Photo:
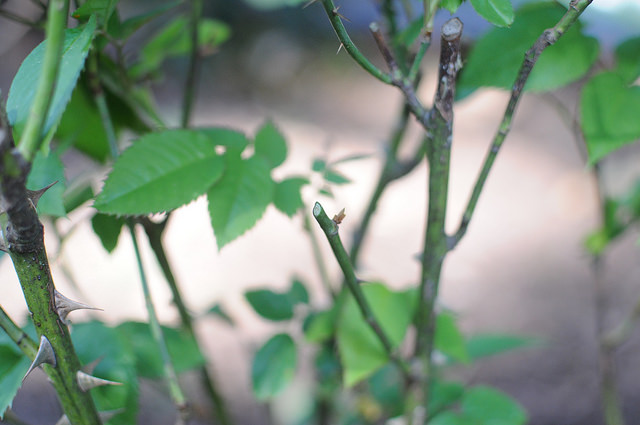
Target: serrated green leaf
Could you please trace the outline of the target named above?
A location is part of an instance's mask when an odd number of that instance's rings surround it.
[[[2,344],[0,347],[0,418],[2,418],[7,408],[10,407],[17,392],[22,385],[22,379],[29,368],[31,363],[29,358],[16,351],[12,346]]]
[[[626,83],[631,84],[640,76],[640,36],[626,40],[619,45],[618,45],[615,51],[617,65],[615,72],[621,75]]]
[[[517,11],[514,22],[510,28],[494,28],[476,42],[460,75],[457,90],[462,96],[479,87],[486,86],[510,89],[514,82],[522,64],[525,52],[529,49],[544,30],[556,24],[566,11],[563,7],[553,3],[544,2],[529,4]],[[598,43],[595,38],[586,36],[581,32],[582,25],[578,21],[554,44],[543,51],[531,73],[524,90],[541,92],[556,89],[577,80],[587,72],[598,57]]]
[[[91,222],[94,233],[98,236],[104,248],[110,253],[115,249],[122,229],[126,222],[124,219],[110,215],[97,213],[92,217]]]
[[[490,387],[482,386],[478,386],[467,390],[462,398],[460,406],[461,412],[470,418],[474,423],[478,423],[496,425],[524,425],[527,421],[527,415],[524,409],[513,399],[502,392]]]
[[[207,193],[210,217],[216,239],[218,250],[254,226],[264,213],[267,207],[273,200],[275,185],[270,175],[271,168],[263,159],[255,156],[245,160],[238,155],[225,155],[226,163],[226,171],[224,175]]]
[[[336,312],[333,308],[325,311],[315,312],[308,315],[304,322],[303,327],[305,338],[308,342],[317,343],[326,341],[334,335],[336,326]]]
[[[470,337],[467,341],[467,351],[470,358],[475,359],[491,356],[523,348],[539,345],[539,341],[535,339],[511,335],[491,334],[483,334]]]
[[[607,72],[594,76],[583,88],[581,99],[581,124],[587,147],[590,164],[595,163],[616,150],[640,138],[640,122],[637,118],[637,112],[640,108],[640,87],[636,86],[628,87],[621,76],[612,72]]]
[[[293,308],[294,306],[288,293],[279,293],[265,289],[261,289],[259,290],[248,291],[245,293],[245,297],[256,313],[266,319],[276,321],[288,320],[292,318],[294,314]]]
[[[135,358],[131,345],[132,341],[121,335],[117,329],[109,327],[102,323],[94,321],[93,322],[74,324],[72,331],[72,337],[76,352],[83,365],[99,360],[92,375],[101,378],[121,383],[121,386],[105,386],[92,389],[91,393],[99,411],[114,410],[124,408],[124,412],[117,415],[109,421],[110,425],[123,425],[135,423],[137,418],[139,389],[135,365]]]
[[[441,0],[440,4],[440,8],[448,10],[450,13],[454,14],[463,2],[465,0]]]
[[[62,217],[67,214],[64,208],[63,195],[66,188],[66,182],[64,172],[64,166],[59,157],[52,151],[46,157],[42,152],[38,152],[34,158],[31,170],[28,177],[26,185],[27,189],[36,191],[43,188],[54,182],[58,182],[46,191],[42,196],[38,202],[37,209],[40,214],[48,215],[56,217]]]
[[[350,387],[369,376],[387,363],[388,357],[380,341],[373,331],[363,318],[360,310],[353,297],[349,295],[339,314],[337,326],[337,343],[343,367],[343,378],[345,386]],[[412,319],[416,302],[415,291],[399,292],[393,292],[381,283],[374,283],[361,286],[365,296],[376,318],[392,344],[395,348],[400,344]]]
[[[478,14],[491,23],[499,27],[508,27],[514,22],[514,11],[510,0],[471,0],[472,5]]]
[[[175,209],[192,201],[206,192],[208,188],[222,176],[224,165],[223,159],[217,154],[215,149],[217,140],[213,140],[204,133],[197,130],[167,130],[162,132],[146,134],[119,157],[107,179],[102,191],[96,199],[94,207],[104,213],[124,215],[143,215]]]
[[[106,22],[108,22],[116,7],[119,1],[120,0],[88,0],[72,13],[73,17],[80,20],[85,20],[93,15],[97,17],[98,23],[101,27],[104,27]]]
[[[124,322],[115,328],[122,337],[131,342],[132,350],[135,357],[136,370],[140,376],[155,378],[163,376],[163,363],[155,341],[153,337],[148,323],[134,322]],[[177,373],[180,373],[198,368],[204,365],[206,361],[193,338],[189,334],[173,328],[162,326],[162,330],[173,365]]]
[[[468,363],[470,359],[467,350],[464,338],[457,325],[456,317],[453,314],[446,312],[438,314],[436,322],[436,330],[434,344],[436,349],[452,359],[464,363]]]
[[[270,165],[272,169],[280,165],[285,161],[287,154],[287,147],[285,139],[279,131],[271,121],[267,121],[260,129],[256,135],[254,144],[255,154],[265,159]]]
[[[252,373],[253,393],[258,400],[266,400],[274,397],[284,390],[293,378],[296,367],[297,355],[294,342],[290,336],[286,334],[277,334],[268,340],[258,351],[253,359],[252,368]]]
[[[305,206],[301,195],[301,190],[302,186],[309,184],[309,180],[302,177],[292,177],[276,183],[273,203],[276,208],[288,216],[291,217],[299,210]]]
[[[45,136],[56,126],[70,98],[91,45],[96,27],[96,20],[92,16],[86,25],[65,30],[65,36],[60,66],[56,81],[54,92],[41,135]],[[7,101],[6,109],[9,122],[13,128],[15,141],[19,140],[28,119],[40,78],[47,40],[41,43],[25,58],[12,82]]]

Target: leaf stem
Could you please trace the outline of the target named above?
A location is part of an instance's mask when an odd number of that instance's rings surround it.
[[[32,360],[34,359],[38,349],[38,344],[29,337],[8,315],[4,309],[0,306],[0,326],[24,354]]]
[[[320,203],[316,202],[313,208],[313,215],[319,225],[325,234],[335,256],[345,277],[345,281],[349,290],[353,296],[365,321],[376,335],[390,359],[397,364],[407,382],[411,381],[410,372],[408,366],[394,351],[391,341],[380,325],[366,299],[360,285],[351,262],[345,249],[341,241],[338,230],[338,224],[335,220],[328,217]]]
[[[521,97],[528,78],[540,55],[548,46],[552,45],[570,28],[580,15],[593,0],[572,0],[567,11],[554,27],[546,30],[542,33],[530,49],[526,52],[524,60],[511,91],[511,96],[500,124],[487,153],[482,167],[477,178],[472,192],[458,229],[451,239],[450,249],[453,249],[465,235],[490,171],[497,155],[504,141],[510,130],[514,113]]]
[[[351,39],[342,22],[343,17],[339,13],[337,8],[332,0],[321,0],[326,13],[337,36],[342,45],[350,56],[365,70],[382,82],[386,84],[392,84],[392,77],[378,68],[367,59],[354,44]]]
[[[197,76],[200,59],[198,34],[203,5],[201,0],[191,0],[190,19],[190,26],[191,48],[187,73],[183,90],[183,102],[181,123],[181,127],[188,128],[192,110],[195,99],[195,87],[197,80]]]
[[[31,162],[35,154],[39,149],[43,141],[42,131],[45,123],[49,107],[54,93],[61,60],[68,9],[68,0],[51,0],[49,4],[46,31],[46,46],[39,81],[27,123],[18,146],[18,150],[27,161]]]
[[[180,387],[175,369],[172,362],[160,324],[158,320],[143,265],[133,222],[128,224],[138,266],[148,317],[150,328],[163,362],[163,370],[171,398],[175,405],[181,417],[185,422],[189,414],[187,402],[185,397]]]

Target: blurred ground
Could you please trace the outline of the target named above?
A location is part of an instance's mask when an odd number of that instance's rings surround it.
[[[460,313],[464,332],[515,333],[542,339],[544,346],[479,362],[469,370],[455,373],[468,381],[493,384],[517,398],[529,411],[532,425],[601,425],[598,389],[595,300],[600,290],[605,304],[604,320],[607,328],[625,316],[640,295],[637,233],[617,242],[607,257],[600,285],[596,281],[582,243],[586,234],[598,225],[597,192],[572,135],[547,99],[527,94],[520,106],[512,130],[489,179],[466,237],[446,260],[442,285],[442,303]],[[194,125],[225,125],[253,134],[264,119],[272,118],[286,136],[291,148],[281,175],[309,174],[312,158],[325,155],[332,159],[355,153],[373,153],[370,159],[347,164],[341,170],[355,182],[335,190],[335,199],[321,201],[329,214],[346,207],[347,217],[340,230],[347,242],[366,204],[381,164],[383,144],[401,100],[395,90],[382,85],[357,68],[343,52],[336,56],[337,43],[312,37],[298,43],[288,32],[272,28],[259,37],[246,36],[244,55],[236,56],[223,52],[204,63]],[[266,424],[265,410],[249,400],[249,364],[253,350],[274,330],[253,315],[241,297],[245,289],[266,285],[283,288],[294,274],[314,284],[314,303],[326,303],[300,216],[290,220],[271,208],[255,228],[217,253],[204,199],[176,211],[166,235],[171,259],[191,310],[199,312],[221,301],[239,325],[233,329],[215,319],[203,319],[198,327],[214,370],[223,384],[222,391],[242,424]],[[114,255],[108,256],[85,220],[89,210],[72,214],[65,225],[78,225],[53,270],[57,287],[66,295],[104,309],[104,314],[74,313],[76,322],[92,316],[113,324],[128,319],[144,319],[144,305],[128,235],[123,233]],[[392,185],[381,201],[361,260],[362,278],[382,280],[400,288],[415,283],[420,270],[414,256],[420,251],[426,205],[426,167],[422,165],[403,180]],[[454,231],[474,180],[507,101],[506,93],[484,89],[456,106],[448,228]],[[640,374],[637,367],[640,339],[637,331],[616,357],[627,418],[640,417],[636,396]],[[640,175],[637,149],[627,149],[608,160],[603,169],[608,189],[618,193]],[[0,297],[3,307],[15,318],[25,317],[24,302],[9,260],[0,262]],[[176,318],[169,293],[148,250],[143,255],[162,322],[172,323]],[[171,63],[166,82],[156,87],[159,102],[176,123],[183,63]],[[148,387],[140,423],[169,424],[173,420],[155,387]],[[4,93],[19,61],[30,48],[27,42],[0,57],[3,66],[1,86]],[[35,411],[24,402],[43,389],[29,380],[15,402],[15,411],[27,421]],[[434,65],[428,65],[421,95],[426,100],[433,96]],[[559,94],[572,111],[577,97],[571,87]],[[79,282],[81,292],[76,291],[61,271],[64,263]],[[50,400],[38,407],[55,409],[55,398],[49,391],[39,399]],[[340,276],[323,243],[333,277]],[[377,57],[368,38],[363,39],[364,50]],[[305,199],[311,205],[317,199],[308,192]],[[276,406],[270,414],[277,416],[284,410]],[[55,423],[51,418],[31,424]]]

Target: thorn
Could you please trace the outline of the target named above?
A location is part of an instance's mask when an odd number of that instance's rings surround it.
[[[84,372],[78,370],[76,377],[78,384],[80,388],[83,392],[86,392],[93,388],[100,386],[111,385],[122,385],[122,383],[107,380],[95,377]]]
[[[344,20],[348,21],[346,22],[351,22],[350,19],[347,18],[343,15],[338,12],[341,6],[337,6],[337,7],[333,9],[332,13],[337,16]]]
[[[56,181],[41,189],[34,191],[26,189],[28,199],[29,199],[34,209],[36,208],[39,200],[44,193],[50,188],[57,183],[59,182],[57,181]]]
[[[336,50],[336,55],[339,54],[339,53],[344,46],[343,42],[342,44],[341,42],[337,51]]]
[[[59,317],[64,324],[68,324],[66,319],[69,313],[75,310],[81,309],[85,309],[102,311],[102,309],[97,308],[89,306],[85,304],[77,302],[67,298],[60,293],[56,290],[54,290],[54,300],[57,312]]]
[[[56,361],[56,357],[53,348],[48,340],[43,334],[40,340],[40,344],[38,350],[34,359],[31,365],[28,370],[24,375],[23,380],[37,367],[45,363],[50,364],[55,367],[57,362]]]
[[[302,9],[304,9],[308,7],[317,1],[318,0],[310,0],[304,5],[303,5]]]
[[[94,371],[97,365],[103,360],[104,356],[99,357],[93,361],[87,364],[81,368],[82,372],[83,372],[90,375],[93,374]]]
[[[120,409],[98,412],[98,415],[102,422],[107,422],[116,415],[124,412],[124,408],[120,408]],[[58,421],[55,425],[71,425],[71,423],[66,415],[63,415]]]

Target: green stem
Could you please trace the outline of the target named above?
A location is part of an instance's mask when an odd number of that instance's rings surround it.
[[[398,355],[394,351],[393,347],[389,338],[381,327],[366,299],[360,285],[349,257],[341,241],[338,230],[338,224],[335,220],[328,217],[320,203],[316,202],[313,209],[313,215],[316,220],[325,234],[335,256],[345,277],[345,281],[349,290],[353,296],[365,321],[376,335],[390,359],[397,364],[402,372],[406,382],[411,381],[410,374],[408,367]]]
[[[524,60],[512,89],[511,96],[497,131],[476,181],[459,227],[452,239],[451,248],[455,247],[465,234],[472,218],[479,198],[496,157],[504,141],[510,130],[514,113],[521,97],[528,78],[540,55],[548,46],[552,45],[570,28],[580,15],[593,0],[573,0],[565,14],[553,28],[545,30],[530,49],[526,52]]]
[[[49,4],[46,32],[46,46],[39,81],[27,123],[18,146],[18,150],[27,161],[31,162],[43,141],[42,131],[45,123],[49,107],[54,94],[59,67],[61,60],[68,9],[68,1],[62,0],[51,0]]]
[[[190,18],[191,44],[191,48],[187,74],[183,91],[184,95],[183,100],[181,127],[185,128],[189,126],[192,110],[195,99],[195,87],[197,79],[197,71],[200,60],[198,36],[198,30],[202,12],[202,0],[191,0]]]
[[[304,213],[304,228],[310,239],[314,258],[320,275],[322,284],[327,292],[335,302],[337,296],[332,286],[324,259],[317,239],[311,227],[311,224],[308,216]]]
[[[38,349],[38,344],[34,341],[9,317],[4,309],[0,305],[0,326],[24,354],[32,360],[34,359]]]
[[[186,399],[180,387],[174,367],[172,363],[160,324],[158,320],[143,266],[136,235],[134,225],[130,223],[128,224],[138,266],[148,317],[150,328],[163,362],[163,370],[171,398],[184,421],[188,415],[188,408]]]
[[[335,5],[332,0],[321,0],[326,13],[338,38],[348,53],[361,67],[383,83],[388,84],[392,84],[392,80],[391,76],[385,73],[370,62],[359,50],[352,41],[346,30],[342,21],[342,16],[339,14],[338,9]]]
[[[173,302],[179,313],[182,327],[192,339],[201,352],[193,324],[193,320],[187,308],[168,260],[162,239],[166,225],[166,221],[159,223],[152,222],[148,219],[143,219],[142,224],[152,249],[168,284],[172,293],[173,298]],[[201,372],[203,383],[211,399],[218,418],[223,425],[230,425],[232,422],[226,408],[225,402],[217,390],[210,372],[203,365]]]

